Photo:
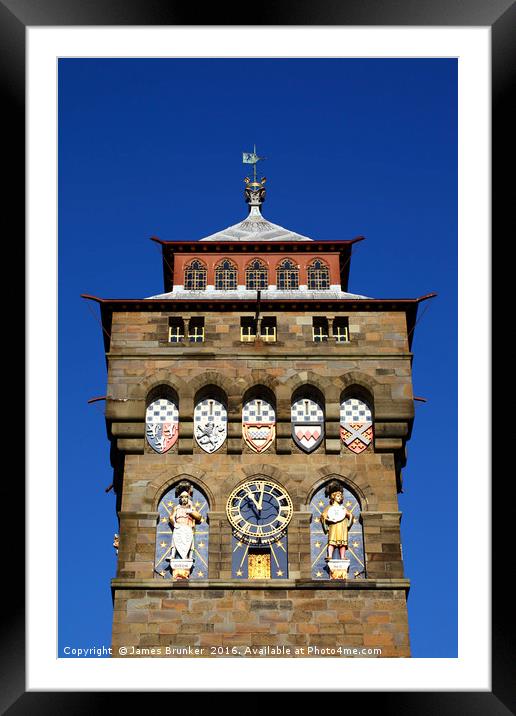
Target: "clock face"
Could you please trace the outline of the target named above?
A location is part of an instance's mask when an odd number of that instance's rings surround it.
[[[252,545],[264,545],[274,543],[283,536],[293,514],[293,507],[291,498],[285,490],[270,480],[254,479],[244,483],[235,489],[228,498],[226,510],[228,519],[233,528],[235,537],[240,540]]]

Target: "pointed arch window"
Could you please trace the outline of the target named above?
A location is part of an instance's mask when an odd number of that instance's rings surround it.
[[[266,290],[268,287],[268,272],[266,264],[257,258],[250,263],[246,269],[246,288],[250,290]]]
[[[330,288],[330,281],[329,270],[326,264],[319,259],[315,259],[308,267],[308,290],[326,290]]]
[[[277,289],[282,290],[299,289],[299,267],[289,259],[285,259],[277,266]]]
[[[194,260],[185,268],[184,285],[185,290],[206,290],[206,278],[207,274],[205,266],[198,260]]]
[[[237,270],[235,265],[227,259],[225,259],[217,265],[215,272],[215,289],[220,290],[237,290]]]

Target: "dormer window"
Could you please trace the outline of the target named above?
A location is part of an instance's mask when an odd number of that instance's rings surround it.
[[[215,290],[237,290],[237,270],[235,265],[228,259],[225,259],[217,265],[215,272]]]
[[[206,278],[207,272],[205,267],[200,260],[195,259],[185,268],[184,285],[185,290],[206,290]]]
[[[246,270],[246,288],[249,290],[266,290],[268,287],[268,272],[266,264],[258,259],[254,259],[248,266]]]
[[[299,267],[289,259],[285,259],[277,266],[277,290],[284,290],[299,289]]]
[[[329,270],[326,264],[319,259],[315,259],[308,267],[308,290],[326,290],[330,288],[330,283]]]

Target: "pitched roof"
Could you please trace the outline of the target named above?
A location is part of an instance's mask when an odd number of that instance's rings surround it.
[[[258,206],[251,206],[249,214],[244,220],[227,228],[199,240],[208,242],[229,241],[241,242],[250,241],[312,241],[312,239],[292,231],[269,221],[262,215]]]

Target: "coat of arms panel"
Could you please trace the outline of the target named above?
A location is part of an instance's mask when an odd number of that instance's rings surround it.
[[[273,407],[269,402],[259,399],[247,401],[243,407],[242,420],[243,436],[246,443],[253,451],[258,453],[266,451],[274,441],[276,420],[275,411]]]
[[[308,453],[311,452],[321,444],[324,436],[324,414],[321,405],[312,399],[302,398],[293,403],[291,409],[292,436],[295,443],[304,451]]]
[[[164,453],[171,449],[177,441],[178,435],[178,431],[179,415],[177,405],[173,402],[167,399],[162,398],[154,401],[147,407],[146,414],[146,436],[147,442],[153,450],[159,453]]]
[[[202,450],[208,453],[212,453],[218,450],[225,442],[227,435],[227,411],[224,405],[220,402],[214,399],[206,399],[197,403],[194,412],[194,428],[195,440]]]
[[[367,404],[359,399],[351,398],[342,402],[340,408],[340,432],[342,441],[346,448],[356,454],[363,452],[371,444],[373,437],[373,429],[372,414],[371,410]]]

